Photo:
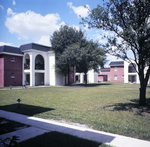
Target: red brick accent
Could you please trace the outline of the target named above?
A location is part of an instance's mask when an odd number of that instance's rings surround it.
[[[74,68],[72,68],[74,67],[70,68],[69,76],[70,84],[73,83],[74,83],[74,77],[75,73],[74,72]]]
[[[98,75],[98,81],[104,81],[104,76],[107,75],[107,81],[110,81],[110,73],[111,75],[110,71],[101,71],[101,75]]]
[[[110,70],[110,82],[124,82],[124,76],[123,78],[124,74],[124,67],[122,66],[117,66],[117,71],[114,71],[114,68],[116,67],[111,67]],[[117,76],[117,80],[114,80],[114,76],[116,75]]]
[[[3,55],[4,59],[4,75],[3,82],[4,82],[3,86],[11,86],[9,85],[16,86],[21,86],[22,84],[22,57],[20,56],[7,55]],[[11,57],[15,57],[15,62],[13,62],[11,61]],[[15,77],[13,78],[11,78],[11,73],[14,73],[15,75]]]
[[[4,56],[2,55],[0,55],[0,87],[4,87]]]

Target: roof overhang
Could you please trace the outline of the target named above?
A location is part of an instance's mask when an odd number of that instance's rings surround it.
[[[7,52],[0,52],[0,54],[12,55],[17,56],[24,56],[24,54],[19,54]]]

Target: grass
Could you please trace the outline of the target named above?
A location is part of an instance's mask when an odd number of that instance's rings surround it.
[[[73,136],[69,135],[56,132],[48,132],[50,133],[46,133],[42,135],[38,136],[34,138],[32,138],[26,141],[24,141],[18,144],[22,147],[62,147],[60,146],[69,147],[111,147],[105,144],[99,143],[92,141],[88,141],[90,140],[83,139]]]
[[[139,84],[110,83],[99,83],[97,84],[88,84],[87,86],[79,84],[75,86],[53,87],[40,87],[24,89],[16,89],[0,90],[0,109],[19,113],[47,119],[62,120],[83,124],[85,124],[94,129],[123,135],[146,140],[150,140],[150,92],[149,87],[147,90],[147,99],[148,107],[143,109],[143,108],[138,106],[139,88]],[[20,98],[21,102],[20,108],[18,108],[17,99]]]

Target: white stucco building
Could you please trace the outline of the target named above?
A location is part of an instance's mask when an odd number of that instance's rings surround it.
[[[91,70],[89,70],[87,74],[87,83],[97,83],[98,81],[98,74],[96,71],[95,73],[93,69]],[[84,83],[85,80],[84,79],[85,74],[83,73],[77,73],[75,74],[76,76],[75,82]]]
[[[32,43],[29,44],[21,45],[20,48],[23,53],[24,53],[23,60],[23,74],[22,83],[25,83],[31,85],[29,86],[46,85],[50,85],[54,86],[59,85],[65,85],[65,77],[61,75],[56,74],[55,69],[55,53],[52,51],[50,51],[50,47],[45,46]]]

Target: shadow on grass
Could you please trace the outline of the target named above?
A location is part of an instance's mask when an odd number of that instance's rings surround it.
[[[68,86],[82,87],[96,87],[108,85],[113,85],[110,83],[90,83],[86,84],[78,83],[74,83],[76,84],[72,84]]]
[[[24,141],[20,143],[19,143],[21,147],[25,147],[29,146],[36,147],[61,147],[59,146],[66,147],[88,147],[86,146],[93,147],[108,147],[107,145],[100,143],[96,143],[98,142],[91,141],[84,139],[83,139],[73,136],[61,133],[55,132],[49,132],[31,139],[27,140],[28,141]]]
[[[12,104],[10,105],[0,106],[0,109],[11,112],[13,112],[26,115],[31,116],[35,115],[36,114],[43,113],[43,112],[55,110],[56,109],[50,108],[46,108],[38,106],[29,105],[25,104]]]
[[[147,106],[145,107],[139,106],[139,99],[134,99],[129,101],[132,101],[128,103],[117,103],[113,105],[109,105],[104,107],[104,109],[111,108],[110,110],[113,111],[128,111],[133,112],[138,115],[143,115],[143,113],[145,114],[149,114],[150,116],[150,98],[147,98]]]

